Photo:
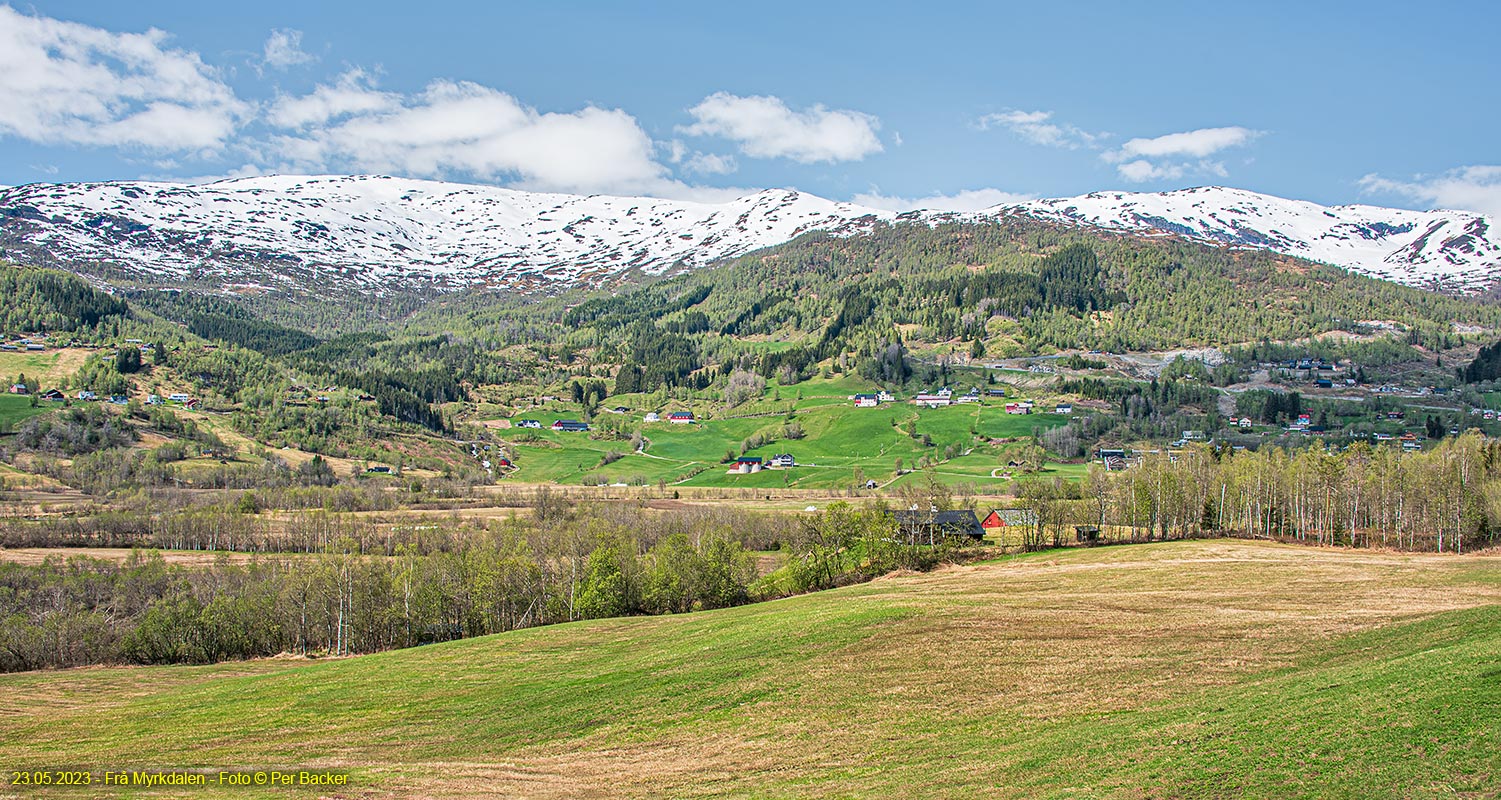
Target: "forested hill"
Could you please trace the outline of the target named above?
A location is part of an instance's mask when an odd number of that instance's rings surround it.
[[[1411,343],[1444,349],[1458,341],[1457,326],[1501,328],[1501,307],[1485,301],[1442,296],[1263,251],[1217,248],[1171,238],[1146,239],[1073,229],[1018,217],[985,224],[895,223],[848,238],[817,233],[706,269],[612,296],[599,296],[557,312],[562,342],[572,349],[598,348],[626,363],[653,356],[666,372],[684,372],[683,354],[696,349],[710,362],[743,353],[762,365],[806,364],[832,357],[873,360],[890,348],[939,347],[977,357],[1019,355],[1073,348],[1122,352],[1297,339],[1337,330],[1361,333],[1397,330]],[[460,326],[486,317],[470,309],[463,318],[448,314],[444,324]],[[641,364],[648,386],[653,367]]]

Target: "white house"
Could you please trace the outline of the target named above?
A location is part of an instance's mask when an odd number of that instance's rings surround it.
[[[644,417],[644,422],[659,422],[661,418],[657,412],[648,412]]]

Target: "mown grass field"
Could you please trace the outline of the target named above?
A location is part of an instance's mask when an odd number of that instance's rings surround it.
[[[351,770],[355,785],[344,796],[609,797],[1203,797],[1495,797],[1501,770],[1501,556],[1450,557],[1316,549],[1230,541],[1202,541],[1034,554],[722,611],[577,623],[331,662],[276,660],[202,667],[111,668],[0,676],[0,767],[325,767]],[[236,797],[312,795],[251,788],[221,792]],[[180,796],[215,796],[196,788]]]
[[[46,403],[33,408],[30,396],[8,394],[0,394],[0,429],[5,429],[28,418],[55,408],[58,404]]]
[[[722,461],[729,454],[739,455],[742,442],[759,432],[777,435],[788,420],[783,415],[699,419],[695,424],[643,423],[637,426],[650,442],[642,455],[633,453],[627,441],[591,439],[587,434],[517,429],[497,433],[512,444],[519,480],[573,483],[594,475],[610,481],[678,484],[707,487],[850,488],[862,477],[884,483],[894,476],[898,458],[906,469],[916,468],[919,458],[943,460],[945,447],[955,444],[965,454],[936,466],[941,481],[999,485],[1006,482],[991,473],[1005,463],[1006,447],[978,443],[976,438],[1029,438],[1035,430],[1065,425],[1068,417],[1052,414],[1008,415],[1000,404],[967,404],[927,410],[899,402],[870,409],[855,409],[843,396],[811,397],[804,382],[805,398],[794,402],[798,409],[792,419],[805,433],[802,439],[781,439],[745,453],[766,458],[785,452],[793,454],[801,466],[787,473],[778,471],[732,476]],[[523,415],[549,425],[556,418],[576,418],[577,414],[540,412]],[[603,457],[613,449],[624,457],[609,464],[602,464]],[[910,421],[917,436],[928,436],[929,446],[908,434],[905,427]],[[842,392],[846,387],[831,389],[821,382],[816,390]]]

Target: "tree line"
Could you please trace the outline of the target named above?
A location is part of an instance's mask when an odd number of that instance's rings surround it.
[[[1460,553],[1495,545],[1501,538],[1501,442],[1471,432],[1445,439],[1430,451],[1416,452],[1358,442],[1338,450],[1317,445],[1293,451],[1271,446],[1253,452],[1197,445],[1175,455],[1164,452],[1143,454],[1138,464],[1120,472],[1108,472],[1096,464],[1081,484],[1039,481],[1025,484],[1019,501],[1036,514],[1028,542],[1038,546],[1075,541],[1078,526],[1097,527],[1105,540],[1142,541],[1212,535],[1231,535],[1329,545]]]

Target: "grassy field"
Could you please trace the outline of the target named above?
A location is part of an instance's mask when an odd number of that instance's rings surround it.
[[[350,770],[356,785],[346,796],[629,797],[1350,797],[1495,797],[1501,766],[1501,557],[1437,557],[1210,540],[1047,553],[919,575],[892,576],[865,585],[718,612],[570,624],[332,662],[279,660],[200,667],[114,668],[0,676],[0,765],[6,770],[36,767],[324,767]],[[246,788],[232,796],[312,796]]]
[[[802,439],[779,439],[745,454],[767,458],[778,453],[791,452],[802,466],[787,473],[767,472],[750,475],[730,475],[722,462],[727,454],[739,455],[742,442],[760,431],[777,436],[788,419],[782,415],[735,418],[705,418],[694,424],[651,423],[638,426],[649,442],[644,454],[632,453],[627,441],[590,439],[586,434],[514,429],[495,433],[510,442],[518,467],[517,480],[575,483],[590,475],[611,481],[679,484],[706,487],[848,488],[856,483],[856,472],[884,483],[893,476],[897,460],[912,469],[922,457],[943,462],[943,449],[953,444],[966,454],[936,467],[955,482],[1005,484],[991,472],[1006,462],[1004,445],[992,446],[975,438],[1029,438],[1034,431],[1066,424],[1067,417],[1052,414],[1008,415],[999,404],[967,404],[927,410],[900,403],[871,409],[855,409],[844,398],[850,387],[836,381],[809,381],[798,385],[805,394],[791,420],[804,429]],[[561,409],[524,415],[550,425],[554,418],[578,416]],[[613,449],[625,457],[604,465],[603,457]],[[927,446],[904,429],[910,422],[914,435],[929,437]]]
[[[0,429],[4,429],[30,417],[45,412],[54,408],[60,404],[46,403],[32,408],[30,396],[8,394],[0,394]]]
[[[0,379],[13,379],[24,373],[29,380],[40,380],[43,389],[52,388],[60,381],[72,376],[87,358],[89,351],[75,348],[61,348],[37,352],[25,351],[13,352],[0,350]]]

